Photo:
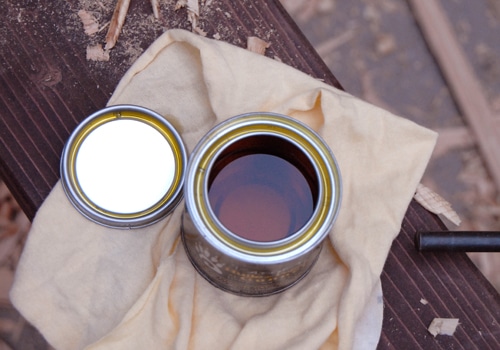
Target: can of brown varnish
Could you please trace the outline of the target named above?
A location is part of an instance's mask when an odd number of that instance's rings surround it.
[[[245,296],[265,296],[285,290],[301,280],[311,269],[317,260],[325,238],[331,229],[339,211],[341,200],[341,175],[336,161],[330,149],[317,133],[297,120],[281,115],[269,113],[252,113],[231,118],[216,126],[203,137],[192,152],[186,172],[184,191],[185,207],[182,222],[182,240],[188,256],[196,270],[213,285],[226,291]]]

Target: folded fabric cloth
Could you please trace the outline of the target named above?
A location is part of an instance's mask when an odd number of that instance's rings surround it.
[[[405,213],[429,159],[436,140],[435,133],[338,90],[284,64],[223,42],[204,38],[182,30],[172,30],[165,33],[151,45],[123,77],[108,104],[135,104],[149,108],[166,117],[181,134],[189,152],[210,128],[229,117],[248,112],[276,112],[299,119],[320,133],[335,154],[343,177],[343,201],[340,213],[317,263],[305,279],[285,292],[262,298],[243,297],[224,292],[207,283],[190,264],[179,238],[183,202],[168,217],[149,227],[126,231],[102,227],[84,218],[70,205],[59,182],[38,211],[23,252],[11,293],[12,302],[28,320],[35,325],[54,347],[62,349],[286,349],[351,348],[357,344],[356,336],[368,337],[367,333],[375,334],[374,348],[380,334],[383,308],[370,306],[380,287],[380,275],[392,242],[398,233]]]

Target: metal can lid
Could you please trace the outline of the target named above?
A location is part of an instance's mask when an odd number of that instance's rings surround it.
[[[182,198],[182,190],[187,156],[181,137],[174,128],[164,117],[146,108],[132,105],[116,105],[100,110],[86,118],[72,133],[64,148],[61,161],[61,181],[66,194],[70,201],[79,212],[91,220],[102,225],[115,228],[136,228],[153,224],[169,214]]]

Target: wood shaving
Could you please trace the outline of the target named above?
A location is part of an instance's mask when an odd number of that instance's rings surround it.
[[[198,25],[200,14],[200,9],[198,0],[178,0],[175,6],[175,10],[178,10],[182,8],[187,8],[187,19],[191,24],[192,32],[196,33],[202,36],[206,36],[208,34]]]
[[[87,46],[86,53],[86,59],[92,61],[109,61],[110,57],[109,50],[105,50],[103,49],[101,44],[96,44],[98,45],[91,46]]]
[[[436,193],[427,187],[421,184],[418,184],[416,192],[414,196],[415,200],[419,203],[425,208],[431,212],[437,215],[441,215],[448,219],[454,224],[458,226],[461,222],[461,221],[458,215],[452,208],[450,203],[445,200],[440,196]]]
[[[426,305],[428,304],[428,301],[425,299],[421,298],[420,301],[421,304]]]
[[[304,1],[302,0],[281,0],[282,5],[284,6],[288,13],[289,13],[293,16],[297,15],[301,11],[303,6],[304,6]]]
[[[442,129],[436,129],[439,135],[436,146],[433,153],[433,157],[437,158],[444,155],[453,150],[462,150],[473,147],[476,141],[472,133],[468,127],[450,127]]]
[[[310,20],[319,14],[331,14],[336,10],[337,0],[312,0],[308,1],[300,0],[281,0],[282,4],[288,12],[300,22],[306,22]]]
[[[90,12],[83,10],[78,10],[78,15],[83,25],[84,30],[85,34],[91,36],[98,32],[99,30],[99,25],[97,20]]]
[[[193,32],[194,32],[199,35],[205,37],[207,36],[207,32],[206,32],[200,28],[199,27],[195,27],[194,29],[193,27]]]
[[[110,26],[107,33],[105,41],[106,42],[105,46],[105,50],[111,50],[115,45],[121,31],[121,29],[125,21],[125,18],[127,14],[130,2],[130,0],[118,0],[111,21]]]
[[[196,17],[199,17],[200,13],[199,8],[199,4],[198,0],[187,0],[187,5],[188,12],[192,12]]]
[[[372,4],[368,4],[363,10],[362,15],[364,19],[377,25],[378,26],[381,21],[381,15],[378,9]]]
[[[319,0],[317,7],[318,12],[322,14],[328,14],[333,13],[336,7],[336,0]]]
[[[377,36],[376,47],[376,53],[382,56],[385,56],[394,52],[396,48],[396,42],[394,36],[391,34],[381,34]]]
[[[187,0],[178,0],[175,5],[174,10],[176,11],[182,8],[186,7],[187,3]]]
[[[153,12],[153,14],[155,19],[159,19],[160,17],[160,5],[158,0],[151,0],[151,4]]]
[[[192,30],[195,32],[198,27],[199,11],[199,7],[198,0],[187,0],[187,17],[188,21],[192,24]]]
[[[352,40],[356,34],[356,30],[354,29],[346,30],[346,31],[335,37],[329,39],[321,43],[316,46],[316,50],[320,56],[325,57],[330,54],[338,48]]]
[[[247,38],[247,50],[263,55],[265,54],[265,50],[270,47],[270,43],[267,42],[257,37],[252,36]]]
[[[438,335],[442,335],[453,336],[454,333],[459,323],[459,318],[434,318],[428,328],[429,333],[430,333],[435,337]]]

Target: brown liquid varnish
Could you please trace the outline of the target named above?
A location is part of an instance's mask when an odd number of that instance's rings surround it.
[[[279,240],[296,232],[307,223],[314,210],[314,201],[310,186],[302,173],[288,161],[276,156],[267,154],[250,154],[236,158],[223,167],[215,176],[209,188],[209,199],[212,209],[219,220],[228,230],[241,237],[252,241],[263,242],[269,242]]]

